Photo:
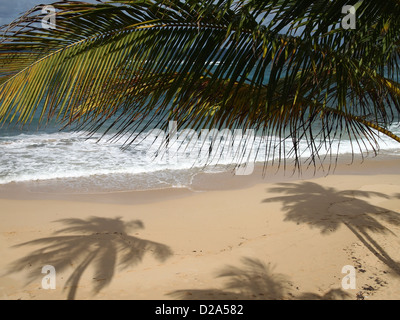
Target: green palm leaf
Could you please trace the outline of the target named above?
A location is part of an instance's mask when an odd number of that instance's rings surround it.
[[[343,7],[348,1],[263,1],[259,0],[227,1],[112,1],[97,5],[74,1],[53,4],[57,11],[57,30],[38,28],[41,17],[38,7],[7,29],[0,45],[0,118],[3,123],[15,121],[23,124],[31,122],[35,113],[40,111],[41,121],[55,117],[67,125],[76,124],[95,133],[103,125],[117,128],[117,137],[133,131],[158,125],[165,129],[169,120],[176,120],[181,128],[189,127],[196,130],[206,127],[227,128],[254,128],[269,136],[279,137],[269,144],[268,154],[276,153],[281,160],[286,156],[276,145],[291,139],[296,162],[301,158],[299,142],[305,140],[311,152],[310,161],[315,165],[324,144],[331,150],[334,139],[340,139],[344,133],[362,150],[366,140],[376,151],[379,147],[377,131],[400,142],[400,138],[388,130],[388,126],[399,117],[400,105],[398,74],[400,7],[397,1],[368,1],[357,3],[357,30],[346,30],[340,27]],[[127,143],[131,143],[135,137],[129,136]]]

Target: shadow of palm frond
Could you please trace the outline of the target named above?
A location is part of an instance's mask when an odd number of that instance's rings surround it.
[[[351,295],[341,289],[332,289],[327,292],[327,293],[319,295],[320,294],[310,293],[304,293],[297,297],[298,300],[345,300],[351,298]]]
[[[372,238],[371,233],[390,234],[394,234],[383,222],[387,225],[400,226],[400,217],[399,213],[371,204],[359,198],[364,198],[379,197],[383,199],[391,199],[388,195],[378,192],[351,190],[347,190],[339,191],[331,187],[324,187],[318,184],[311,182],[303,182],[301,183],[281,183],[278,187],[270,188],[269,192],[285,194],[282,196],[274,197],[263,200],[264,203],[279,202],[283,203],[283,209],[286,213],[285,221],[291,221],[298,224],[305,223],[312,227],[320,229],[323,234],[335,231],[342,225],[348,227],[366,247],[381,261],[388,267],[400,275],[400,265],[390,257],[383,247]]]
[[[177,299],[188,300],[282,300],[291,299],[314,300],[345,299],[351,296],[340,289],[333,289],[324,295],[320,295],[312,293],[304,293],[297,297],[291,294],[291,286],[293,286],[289,280],[285,275],[274,273],[270,264],[267,265],[257,259],[247,258],[242,258],[243,268],[229,266],[222,270],[217,276],[227,279],[224,289],[207,289],[201,290],[195,289],[179,290],[167,294]]]
[[[64,219],[56,221],[67,226],[55,232],[53,236],[34,240],[17,245],[14,247],[35,246],[42,246],[28,255],[14,262],[10,265],[8,273],[20,272],[28,268],[32,270],[28,275],[27,285],[37,279],[42,266],[47,265],[53,265],[58,273],[72,267],[73,271],[67,280],[64,289],[68,291],[67,299],[75,299],[77,288],[83,274],[90,266],[94,268],[93,280],[93,293],[97,294],[110,283],[118,267],[122,270],[140,263],[146,253],[151,253],[158,261],[165,261],[172,253],[171,249],[167,246],[159,243],[141,239],[128,234],[144,227],[143,223],[138,220],[125,222],[119,217],[113,218],[91,217],[87,219]],[[73,233],[78,235],[60,235]]]
[[[223,299],[234,300],[246,300],[261,299],[278,300],[283,298],[285,289],[283,285],[286,281],[285,277],[279,274],[273,274],[273,269],[270,265],[266,265],[258,259],[244,258],[242,260],[244,267],[240,268],[232,266],[228,266],[222,270],[217,274],[217,278],[222,278],[227,279],[224,289],[187,290],[178,290],[168,294],[176,298],[192,300],[206,299],[215,300]]]

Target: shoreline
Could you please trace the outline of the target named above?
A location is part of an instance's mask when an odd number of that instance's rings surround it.
[[[10,188],[0,187],[0,253],[0,299],[12,300],[23,299],[131,299],[135,300],[200,299],[240,300],[245,299],[400,299],[400,252],[400,168],[398,159],[372,159],[359,166],[339,165],[333,175],[288,177],[264,180],[259,177],[243,176],[240,182],[233,176],[220,177],[212,176],[214,181],[198,181],[198,186],[206,186],[209,190],[198,192],[168,189],[156,191],[69,195],[32,193],[20,186]],[[41,286],[43,275],[40,269],[45,265],[53,265],[56,271],[56,290],[46,290]],[[352,266],[356,273],[356,288],[344,289],[342,283],[344,266]]]
[[[271,166],[264,170],[264,164],[256,164],[252,175],[238,176],[231,171],[212,173],[199,172],[193,177],[191,186],[158,188],[145,190],[113,190],[97,192],[82,192],[78,190],[70,192],[64,190],[65,179],[58,179],[31,181],[15,182],[0,185],[0,199],[27,200],[57,200],[86,201],[136,204],[180,198],[203,192],[227,190],[240,190],[258,185],[282,182],[307,180],[342,175],[367,175],[390,174],[400,174],[400,157],[392,155],[383,155],[365,159],[357,158],[350,165],[351,157],[348,155],[340,158],[334,169],[328,171],[308,169],[301,174],[293,173],[294,165],[288,165],[286,169]],[[82,178],[76,178],[77,182]]]

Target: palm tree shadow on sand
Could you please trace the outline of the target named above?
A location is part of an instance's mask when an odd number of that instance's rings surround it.
[[[296,296],[292,293],[293,285],[285,275],[274,273],[273,268],[270,264],[267,265],[258,259],[244,258],[242,260],[243,267],[241,268],[232,266],[228,266],[223,269],[217,274],[217,278],[223,278],[227,280],[224,289],[205,289],[201,290],[191,289],[175,291],[167,294],[175,298],[185,300],[285,300],[289,299],[312,300],[324,300],[347,299],[351,296],[341,289],[333,289],[322,295],[311,293],[296,294]]]
[[[377,192],[353,190],[347,190],[339,191],[331,187],[324,187],[316,183],[310,182],[303,182],[301,183],[280,183],[278,187],[270,188],[268,192],[280,193],[285,195],[262,200],[264,203],[279,202],[283,203],[283,209],[286,213],[285,221],[292,221],[298,224],[305,223],[320,229],[322,234],[324,234],[335,231],[342,225],[346,226],[363,244],[371,252],[382,262],[400,277],[400,266],[399,262],[394,261],[384,249],[370,234],[394,234],[386,225],[400,226],[400,214],[398,213],[378,206],[372,205],[366,201],[358,198],[364,198],[379,197],[383,199],[391,199],[387,195]]]
[[[110,283],[118,267],[122,270],[140,263],[146,253],[151,253],[158,261],[164,261],[173,254],[171,250],[167,245],[142,239],[127,234],[144,228],[143,222],[137,220],[126,222],[122,221],[120,217],[113,218],[91,217],[87,219],[64,219],[56,221],[67,226],[55,232],[55,236],[38,239],[20,244],[14,247],[33,246],[41,246],[41,248],[34,251],[28,255],[12,263],[9,268],[9,273],[24,271],[28,267],[34,270],[28,274],[27,284],[37,281],[39,269],[45,265],[53,265],[58,273],[73,266],[74,270],[67,280],[64,289],[68,291],[67,299],[75,299],[78,285],[83,274],[90,266],[94,268],[93,283],[93,293],[97,294]],[[69,235],[71,232],[78,235]],[[68,233],[65,235],[59,234]]]

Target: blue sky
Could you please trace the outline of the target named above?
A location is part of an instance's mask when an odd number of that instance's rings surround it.
[[[0,0],[0,25],[8,24],[18,17],[23,13],[30,9],[36,5],[41,4],[46,4],[51,3],[56,1],[52,0]]]
[[[48,4],[56,2],[58,0],[0,0],[0,26],[11,22],[25,12],[32,8],[36,5],[43,4]],[[82,0],[88,2],[96,2],[93,0]]]

